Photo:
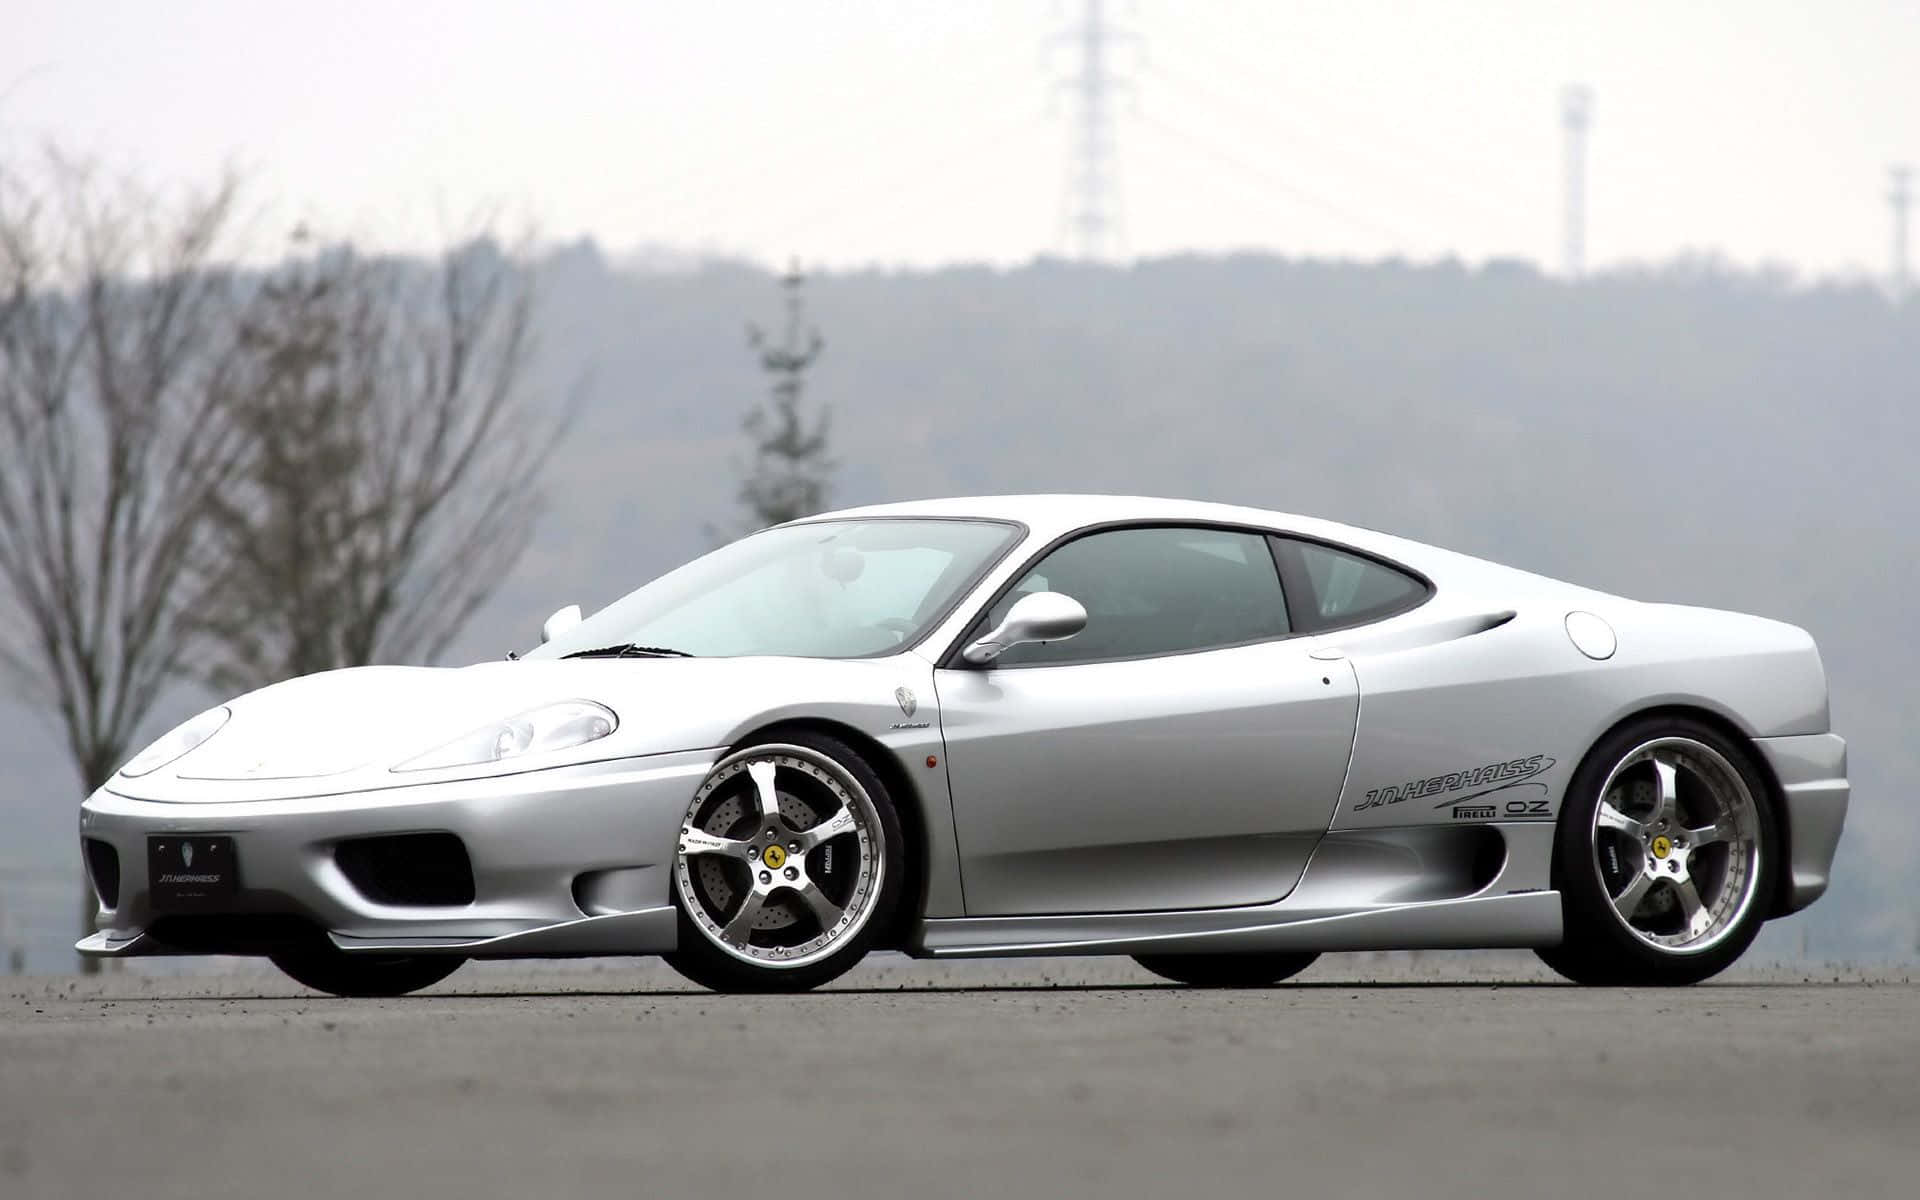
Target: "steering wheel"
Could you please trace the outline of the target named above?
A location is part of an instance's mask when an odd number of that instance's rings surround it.
[[[914,623],[904,618],[888,617],[872,623],[874,627],[882,629],[895,634],[897,642],[903,642],[907,636],[914,632],[917,627]]]

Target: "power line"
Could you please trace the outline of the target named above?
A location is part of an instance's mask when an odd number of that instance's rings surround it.
[[[1172,81],[1177,90],[1209,92],[1217,105],[1237,108],[1253,122],[1256,137],[1265,122],[1278,121],[1294,131],[1295,136],[1317,144],[1322,152],[1357,164],[1369,159],[1388,184],[1396,188],[1412,184],[1441,191],[1511,225],[1523,223],[1521,209],[1512,196],[1511,159],[1491,160],[1472,155],[1475,138],[1465,135],[1440,144],[1407,135],[1367,117],[1364,112],[1335,106],[1269,66],[1260,67],[1209,45],[1172,43],[1157,37],[1153,65],[1142,69],[1158,82]],[[1166,71],[1171,44],[1175,63],[1185,57],[1188,78]],[[1473,180],[1472,186],[1460,183],[1462,177]],[[1199,84],[1198,78],[1212,80],[1210,85]]]
[[[1004,147],[1012,137],[1037,126],[1043,119],[1037,111],[1023,111],[998,122],[983,123],[964,138],[953,142],[923,142],[912,144],[909,153],[873,159],[875,169],[885,171],[884,182],[864,177],[840,181],[844,186],[826,196],[794,218],[767,228],[768,244],[789,243],[803,234],[813,234],[838,222],[868,228],[909,199],[937,191],[948,203],[957,195],[972,194],[993,183],[990,172],[956,167],[974,151],[989,146]]]
[[[1295,139],[1311,144],[1322,157],[1330,157],[1371,176],[1363,190],[1381,192],[1383,182],[1397,193],[1424,188],[1450,196],[1460,203],[1503,221],[1510,228],[1518,223],[1519,209],[1511,200],[1498,200],[1487,193],[1465,190],[1427,172],[1410,172],[1399,154],[1372,146],[1367,138],[1340,138],[1286,110],[1292,106],[1284,102],[1248,102],[1249,89],[1236,82],[1229,92],[1201,83],[1198,76],[1167,70],[1163,43],[1156,42],[1155,63],[1142,71],[1158,83],[1171,84],[1173,91],[1207,102],[1220,113],[1238,112],[1256,140],[1266,136],[1265,124],[1276,122],[1286,126]],[[1270,161],[1274,155],[1262,151],[1261,161]],[[1397,233],[1392,240],[1404,241]]]
[[[1122,240],[1116,141],[1111,106],[1114,93],[1130,89],[1130,82],[1113,75],[1110,49],[1119,44],[1139,42],[1136,35],[1106,24],[1103,0],[1085,0],[1081,24],[1054,35],[1048,45],[1071,44],[1078,57],[1076,73],[1056,81],[1055,88],[1070,93],[1074,104],[1073,130],[1068,157],[1065,202],[1065,237],[1076,257],[1094,262],[1116,256]]]
[[[1562,117],[1565,136],[1565,192],[1563,260],[1565,274],[1570,278],[1578,278],[1584,273],[1586,253],[1585,207],[1586,141],[1591,120],[1592,96],[1590,89],[1581,85],[1570,85],[1562,90]]]
[[[1411,243],[1402,231],[1365,215],[1346,204],[1339,203],[1280,175],[1262,163],[1251,160],[1217,142],[1144,114],[1139,118],[1149,128],[1156,130],[1185,145],[1268,186],[1281,195],[1350,227],[1384,239],[1396,252],[1406,253]]]
[[[845,111],[833,110],[769,152],[754,151],[719,169],[696,176],[663,179],[654,199],[656,207],[671,210],[691,203],[704,213],[713,228],[749,229],[746,244],[784,252],[783,240],[801,226],[810,229],[831,218],[866,224],[884,216],[861,202],[903,186],[946,180],[954,156],[992,139],[968,134],[954,143],[926,139],[927,113],[915,105],[887,106],[872,104],[871,93],[897,89],[903,81],[890,78],[882,85],[863,89]],[[943,71],[942,79],[953,91],[966,97],[975,118],[985,111],[981,98],[1005,97],[1000,113],[1018,107],[1018,123],[1038,127],[1044,118],[1033,100],[1018,101],[1020,77],[1031,78],[1032,59],[1025,55],[1011,55],[961,73]],[[853,144],[872,148],[855,170],[826,176],[803,169],[832,151]],[[767,222],[767,189],[777,179],[783,203],[807,203],[803,221],[785,218]],[[1004,141],[1016,122],[1009,120],[993,127],[992,137]],[[825,178],[831,185],[825,192],[808,192],[807,183]],[[930,69],[924,61],[917,68],[923,75]]]

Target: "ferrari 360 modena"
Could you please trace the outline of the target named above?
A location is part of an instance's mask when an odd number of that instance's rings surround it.
[[[78,945],[91,956],[260,954],[306,985],[339,995],[398,995],[440,982],[468,959],[655,954],[716,990],[797,990],[830,981],[876,949],[928,958],[1113,954],[1191,986],[1265,986],[1295,975],[1326,950],[1529,947],[1568,979],[1591,984],[1686,984],[1722,971],[1766,923],[1822,895],[1848,804],[1845,742],[1831,731],[1824,667],[1806,631],[1757,616],[1621,598],[1364,529],[1245,507],[1127,497],[1039,496],[896,503],[826,514],[759,531],[667,573],[587,617],[563,608],[529,652],[463,668],[363,667],[291,679],[209,708],[139,753],[81,806],[80,835],[100,929]]]

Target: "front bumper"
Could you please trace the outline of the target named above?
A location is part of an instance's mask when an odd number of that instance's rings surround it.
[[[473,957],[659,953],[675,948],[670,874],[688,802],[721,751],[699,750],[478,779],[312,798],[181,803],[136,799],[102,788],[82,804],[80,834],[112,846],[120,867],[117,895],[109,906],[96,879],[99,932],[77,944],[82,954],[109,956],[250,951],[255,947],[219,944],[220,918],[293,918],[317,927],[341,950],[460,954]],[[360,892],[335,860],[334,847],[352,837],[443,831],[460,837],[473,864],[473,903],[436,907],[379,903]],[[218,913],[165,914],[154,911],[147,875],[147,837],[157,835],[233,837],[239,882],[238,895]],[[190,926],[197,936],[165,941],[168,930]]]
[[[1788,849],[1788,877],[1784,881],[1775,915],[1786,915],[1809,906],[1828,888],[1832,863],[1844,823],[1850,796],[1845,741],[1837,735],[1821,734],[1756,739],[1756,743],[1779,785],[1784,803],[1784,832]]]

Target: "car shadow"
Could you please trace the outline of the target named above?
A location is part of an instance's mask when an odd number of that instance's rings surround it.
[[[784,996],[793,1003],[850,996],[1037,995],[1123,993],[1246,992],[1283,996],[1289,993],[1344,992],[1557,991],[1579,994],[1602,992],[1657,992],[1784,989],[1812,986],[1831,988],[1888,986],[1872,980],[1737,980],[1704,982],[1685,989],[1583,986],[1560,980],[1500,980],[1438,979],[1430,980],[1303,980],[1250,988],[1197,988],[1170,982],[1113,983],[1012,983],[831,987]],[[638,999],[642,998],[722,1000],[736,998],[767,999],[779,993],[719,993],[696,987],[675,988],[511,990],[473,989],[437,989],[392,999],[415,1005],[476,1000]],[[224,1005],[245,1002],[325,1002],[348,999],[316,993],[251,993],[243,994],[177,996],[126,994],[50,996],[47,1000],[86,1003]]]

